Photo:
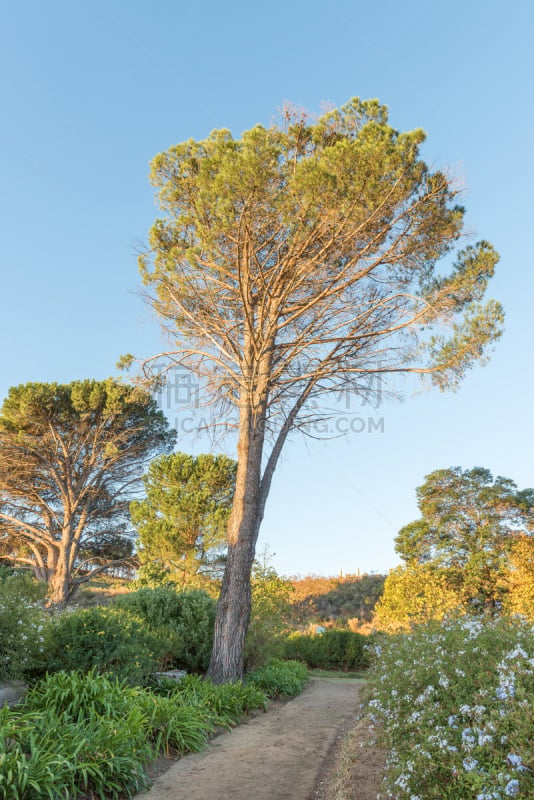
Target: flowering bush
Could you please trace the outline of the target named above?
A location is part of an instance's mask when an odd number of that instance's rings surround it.
[[[17,574],[7,575],[3,574],[0,578],[0,680],[24,679],[32,672],[35,662],[39,658],[43,648],[45,617],[42,600],[46,587],[38,584],[28,576]]]
[[[510,619],[484,620],[465,618],[454,622],[432,623],[416,628],[412,633],[385,637],[375,647],[375,661],[370,674],[372,699],[368,705],[372,720],[379,723],[380,735],[389,754],[386,778],[387,791],[397,800],[504,800],[509,797],[534,798],[534,754],[532,750],[532,733],[534,729],[534,630],[529,623]]]

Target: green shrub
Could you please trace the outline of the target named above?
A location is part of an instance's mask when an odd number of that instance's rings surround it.
[[[324,633],[312,635],[296,634],[289,635],[284,643],[282,655],[286,658],[300,660],[312,668],[333,669],[347,671],[367,666],[367,658],[365,646],[368,641],[366,637],[358,633],[345,630],[328,630]]]
[[[42,601],[46,593],[46,586],[35,581],[27,575],[18,573],[11,573],[5,568],[0,576],[0,680],[25,679],[31,674],[43,651],[44,639],[44,630],[47,620]]]
[[[161,586],[154,588],[143,588],[116,599],[115,604],[118,608],[126,610],[145,620],[150,630],[156,632],[164,625],[175,634],[169,642],[169,666],[201,673],[207,669],[211,652],[216,605],[215,600],[202,590],[189,590],[178,592],[171,587]]]
[[[41,673],[63,670],[79,670],[86,672],[94,668],[103,673],[108,672],[126,678],[132,683],[142,683],[150,673],[160,669],[168,646],[169,632],[161,632],[159,637],[146,629],[144,621],[122,610],[113,608],[96,607],[87,609],[64,612],[52,620],[46,631],[44,656],[41,666]]]
[[[220,718],[227,718],[231,724],[236,724],[242,716],[256,709],[266,709],[268,705],[268,697],[262,690],[255,685],[239,681],[233,684],[215,685],[207,682],[207,702]]]
[[[270,698],[296,696],[301,692],[309,677],[307,668],[301,662],[273,660],[266,665],[250,672],[246,677],[247,683],[251,684],[261,690]]]
[[[11,770],[13,776],[9,796],[27,798],[21,789],[27,786],[34,769],[41,769],[36,762],[37,754],[44,765],[54,765],[54,777],[39,778],[42,794],[36,793],[35,797],[59,797],[62,791],[69,797],[76,797],[78,790],[107,798],[122,796],[121,792],[139,791],[146,783],[144,764],[159,753],[173,751],[183,753],[201,750],[214,729],[211,710],[198,705],[187,705],[179,695],[159,696],[139,687],[130,687],[125,681],[100,675],[94,668],[87,675],[76,672],[60,672],[47,676],[29,692],[23,704],[5,720],[3,741],[12,740],[9,753],[3,760],[0,752],[0,788]],[[52,788],[50,796],[46,794],[48,784]]]
[[[257,708],[266,708],[268,699],[264,692],[251,685],[246,684],[240,681],[232,684],[217,685],[208,680],[202,680],[195,676],[188,676],[180,685],[180,693],[190,703],[200,704],[210,709],[215,715],[216,725],[232,725],[238,722],[241,716]]]
[[[129,686],[125,680],[100,674],[95,667],[86,674],[74,671],[49,674],[29,691],[23,703],[14,709],[0,708],[0,796],[14,800],[57,800],[61,798],[105,798],[111,800],[133,796],[148,785],[144,766],[157,755],[169,751],[184,753],[201,750],[218,725],[234,725],[244,713],[267,705],[267,695],[295,694],[307,677],[303,665],[277,662],[249,677],[246,683],[215,685],[196,676],[188,676],[181,682],[161,681],[155,691]]]
[[[70,761],[57,753],[58,742],[52,750],[45,750],[39,741],[41,732],[45,734],[42,715],[14,713],[6,705],[0,711],[0,797],[15,800],[35,800],[43,798],[75,797],[74,790],[73,772]],[[58,735],[57,724],[50,727],[50,733],[55,732],[58,740],[75,746],[71,739],[63,738],[63,731]]]
[[[128,798],[146,786],[145,764],[159,754],[173,752],[186,753],[201,750],[217,725],[232,725],[249,709],[266,706],[267,696],[255,686],[240,683],[217,686],[194,676],[188,676],[183,683],[166,681],[159,694],[98,673],[94,668],[87,675],[76,672],[60,672],[49,675],[29,691],[23,704],[15,709],[0,709],[0,796],[16,800],[32,800],[85,797]]]

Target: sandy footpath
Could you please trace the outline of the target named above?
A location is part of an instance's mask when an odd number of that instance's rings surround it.
[[[329,755],[340,731],[353,724],[359,703],[359,681],[353,680],[340,681],[312,679],[301,695],[283,705],[275,704],[264,714],[256,716],[229,732],[217,736],[204,752],[183,757],[158,778],[150,790],[138,796],[138,800],[310,800],[318,779],[328,762]]]

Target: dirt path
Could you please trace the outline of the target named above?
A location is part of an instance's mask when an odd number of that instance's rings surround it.
[[[184,757],[158,778],[149,792],[138,796],[139,800],[310,800],[339,733],[354,723],[359,701],[359,681],[353,680],[336,681],[313,679],[300,696],[283,705],[275,704],[264,714],[255,717],[231,731],[215,738],[205,752]]]

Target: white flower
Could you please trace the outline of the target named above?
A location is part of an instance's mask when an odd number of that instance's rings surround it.
[[[514,684],[510,681],[506,681],[501,680],[501,685],[497,687],[496,692],[496,697],[501,700],[505,700],[509,698],[513,698],[515,693],[515,688]]]
[[[528,659],[528,654],[518,645],[515,649],[505,656],[505,660],[514,660],[520,658]]]
[[[462,742],[465,750],[469,750],[475,746],[476,742],[475,738],[470,728],[466,728],[462,733]]]
[[[471,757],[468,757],[463,760],[463,766],[465,770],[469,772],[470,771],[474,770],[478,764],[477,760]]]
[[[512,797],[518,795],[520,788],[518,779],[511,779],[507,784],[504,790],[506,795]]]
[[[402,774],[395,780],[395,784],[399,786],[400,789],[407,790],[408,788],[408,778],[409,776]]]

